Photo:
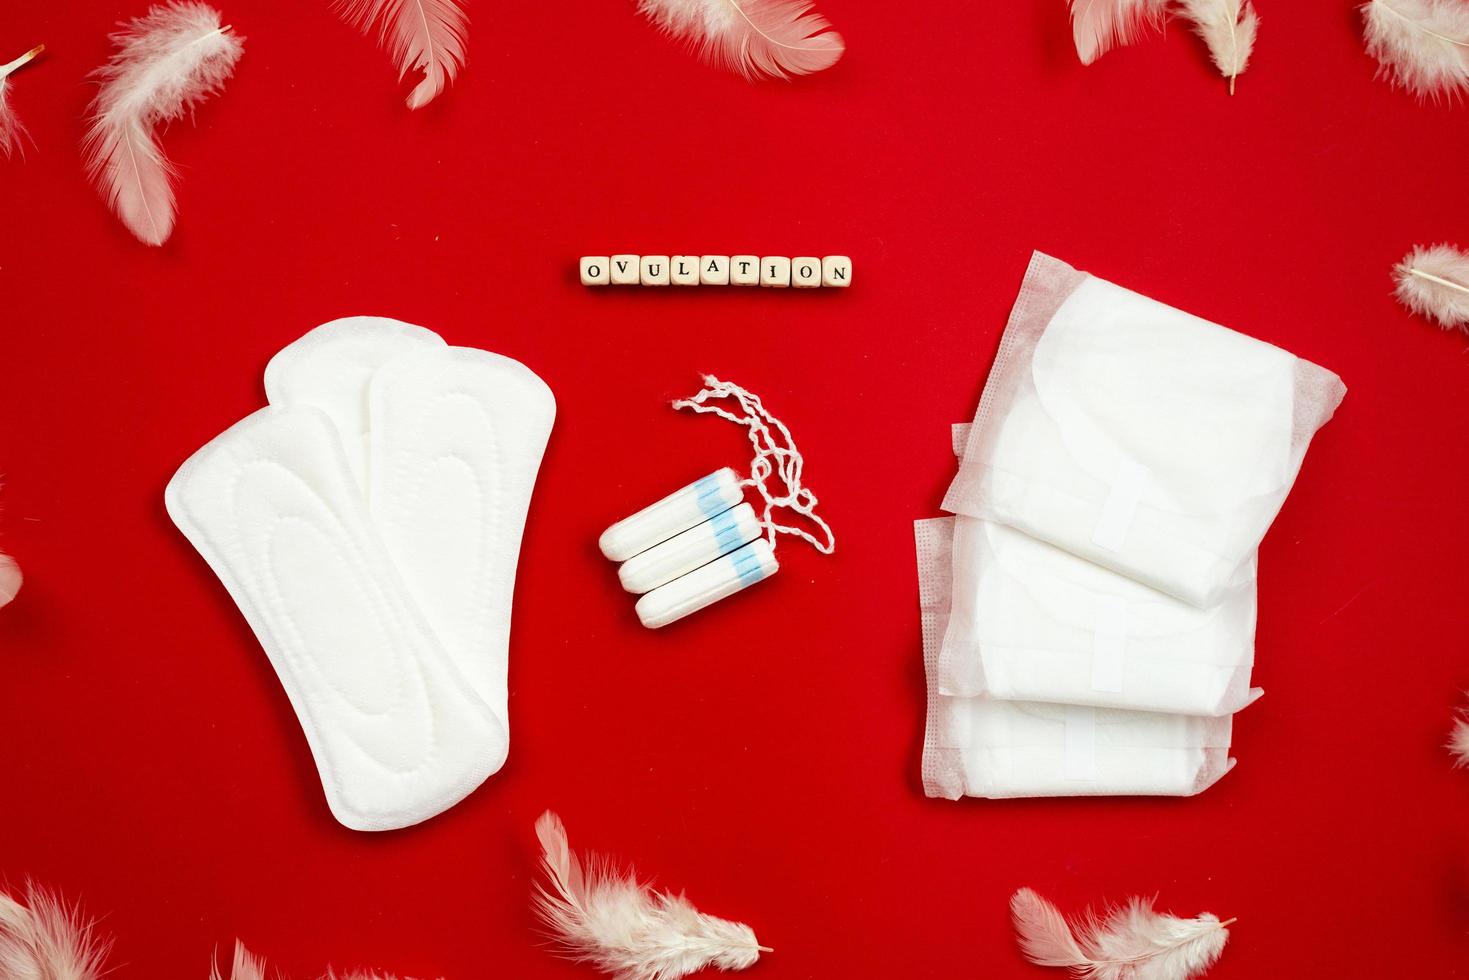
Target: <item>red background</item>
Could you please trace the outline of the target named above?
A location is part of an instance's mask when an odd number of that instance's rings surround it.
[[[825,76],[756,86],[703,65],[636,16],[632,3],[472,4],[471,64],[454,89],[422,113],[406,112],[386,57],[319,2],[234,2],[224,11],[248,45],[227,91],[163,138],[182,174],[179,229],[161,251],[134,242],[83,180],[77,146],[108,29],[139,2],[10,3],[0,22],[6,57],[44,40],[47,58],[14,78],[13,98],[38,145],[3,168],[0,541],[29,576],[19,600],[0,614],[0,874],[52,884],[104,919],[119,977],[196,978],[237,935],[298,979],[333,963],[452,978],[589,976],[544,951],[528,911],[537,813],[557,808],[578,845],[626,858],[711,912],[747,921],[775,951],[750,976],[1044,977],[1015,953],[1005,900],[1026,884],[1069,907],[1152,892],[1175,911],[1240,917],[1216,977],[1457,977],[1469,971],[1469,780],[1440,747],[1465,684],[1466,340],[1409,317],[1390,299],[1389,267],[1416,242],[1469,238],[1469,110],[1421,105],[1374,78],[1351,3],[1265,0],[1258,56],[1232,99],[1183,25],[1084,69],[1074,59],[1062,2],[883,4],[820,0],[851,49]],[[969,417],[1032,247],[1333,368],[1351,389],[1262,547],[1258,675],[1269,696],[1239,719],[1236,772],[1193,800],[927,801],[918,782],[923,696],[910,520],[934,514],[951,470],[948,423]],[[396,316],[525,361],[553,387],[560,405],[521,555],[511,664],[512,753],[505,769],[458,807],[420,827],[374,837],[335,825],[286,697],[229,597],[163,513],[162,486],[189,452],[262,403],[261,372],[270,354],[321,321],[358,312]],[[748,458],[740,431],[668,409],[707,369],[752,388],[793,427],[840,545],[833,559],[788,542],[775,580],[665,632],[644,632],[594,542],[602,527],[695,476]],[[852,254],[856,285],[847,291],[583,289],[574,280],[577,255],[623,251]]]

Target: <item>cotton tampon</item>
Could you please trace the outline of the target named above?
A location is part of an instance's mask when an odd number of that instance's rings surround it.
[[[747,503],[742,503],[708,521],[687,530],[631,558],[619,568],[619,578],[624,588],[632,594],[644,594],[699,568],[759,537],[763,529],[752,506]]]
[[[635,606],[640,620],[645,627],[655,629],[672,623],[771,576],[780,568],[769,542],[760,538],[741,548],[656,589],[641,597]]]
[[[608,528],[599,538],[599,548],[608,559],[619,562],[625,561],[697,525],[709,520],[740,503],[744,495],[738,475],[731,468],[723,468],[687,486]]]

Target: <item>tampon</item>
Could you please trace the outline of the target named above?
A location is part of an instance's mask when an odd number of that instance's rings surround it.
[[[773,575],[780,568],[771,546],[764,538],[760,538],[734,552],[719,558],[642,596],[636,604],[636,611],[643,625],[651,629],[665,626]]]
[[[625,590],[634,594],[647,593],[736,549],[760,536],[763,529],[750,503],[742,503],[708,521],[687,530],[631,558],[619,567],[619,577]]]
[[[744,498],[738,475],[731,468],[724,468],[706,476],[608,528],[599,538],[599,547],[608,559],[620,562],[633,557],[733,507]]]

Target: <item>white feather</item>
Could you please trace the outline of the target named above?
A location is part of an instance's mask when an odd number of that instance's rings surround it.
[[[0,607],[5,606],[14,599],[20,590],[23,582],[23,576],[19,567],[12,557],[0,553]]]
[[[426,105],[442,92],[465,64],[468,17],[459,0],[337,0],[337,7],[343,18],[366,33],[376,27],[381,43],[398,67],[400,81],[415,70],[424,75],[405,100],[410,109],[418,109]]]
[[[1367,52],[1379,62],[1379,73],[1420,98],[1456,97],[1469,90],[1469,4],[1459,0],[1372,0],[1363,6]]]
[[[1079,926],[1079,937],[1056,907],[1030,889],[1021,889],[1011,899],[1011,910],[1023,954],[1034,963],[1046,966],[1065,967],[1084,980],[1183,980],[1200,975],[1217,961],[1229,936],[1227,928],[1234,920],[1221,923],[1215,916],[1206,914],[1189,920],[1155,912],[1150,901],[1134,898],[1126,905],[1098,918],[1088,915]]]
[[[1235,79],[1246,70],[1257,36],[1259,19],[1249,0],[1178,0],[1181,14],[1193,23],[1195,32],[1203,39],[1218,70],[1229,82],[1231,95],[1235,89]]]
[[[639,10],[670,35],[690,43],[706,61],[736,72],[752,80],[767,76],[783,78],[813,73],[828,68],[841,58],[845,48],[843,39],[820,14],[812,10],[811,0],[639,0]]]
[[[267,974],[265,961],[249,952],[243,944],[237,939],[235,944],[229,977],[222,977],[218,970],[217,964],[211,964],[210,980],[266,980]],[[393,975],[371,971],[354,971],[342,974],[329,970],[322,980],[398,980]]]
[[[9,158],[13,151],[21,151],[28,133],[9,102],[8,79],[11,74],[31,61],[44,51],[44,45],[38,45],[11,62],[0,67],[0,153]]]
[[[83,920],[75,907],[69,907],[57,897],[33,886],[27,886],[24,905],[0,891],[0,976],[7,980],[100,980],[111,943],[95,934],[92,923]]]
[[[1416,246],[1394,269],[1397,299],[1412,312],[1436,321],[1445,329],[1456,328],[1469,332],[1469,254],[1445,243],[1428,247]]]
[[[220,24],[219,13],[201,3],[176,2],[153,7],[110,37],[118,49],[108,64],[95,73],[102,85],[90,108],[91,120],[84,146],[88,175],[127,227],[143,242],[157,247],[170,238],[175,218],[172,169],[153,136],[156,125],[180,118],[222,87],[243,52],[242,39]]]
[[[711,965],[726,970],[742,970],[754,964],[763,950],[749,926],[702,914],[683,896],[654,891],[630,873],[623,875],[592,860],[585,869],[569,845],[562,821],[548,810],[535,823],[542,850],[542,861],[551,887],[538,885],[534,900],[536,911],[568,957],[591,964],[621,980],[673,980]]]
[[[1455,760],[1454,764],[1456,768],[1469,766],[1469,715],[1462,711],[1454,721],[1447,747]]]
[[[1071,10],[1073,37],[1078,56],[1084,65],[1089,65],[1113,47],[1132,44],[1146,27],[1160,27],[1168,0],[1071,0]]]

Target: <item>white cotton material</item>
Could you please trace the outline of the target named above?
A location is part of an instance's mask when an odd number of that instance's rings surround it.
[[[764,532],[764,528],[750,503],[742,503],[633,557],[618,568],[619,580],[627,592],[641,595],[668,583],[760,537]]]
[[[636,604],[636,611],[642,625],[651,629],[661,628],[773,576],[779,569],[779,563],[769,542],[763,538],[754,541],[701,567],[643,595]]]
[[[1250,704],[1261,692],[1250,688],[1256,617],[1255,561],[1247,562],[1219,605],[1202,610],[999,524],[959,516],[954,523],[952,609],[937,664],[940,694],[1075,704],[1207,716],[1231,714]],[[969,426],[954,426],[956,453],[962,453]]]
[[[554,420],[556,401],[543,381],[518,361],[482,350],[448,346],[430,330],[381,318],[358,316],[317,327],[277,355],[267,369],[267,392],[273,404],[311,405],[327,412],[345,441],[357,446],[354,461],[371,517],[411,595],[464,675],[509,731],[507,677],[511,608],[522,534],[536,477]]]
[[[266,366],[264,381],[268,402],[278,405],[310,405],[327,413],[339,431],[353,474],[365,494],[368,488],[369,386],[377,371],[392,360],[430,348],[445,348],[447,343],[436,333],[426,328],[383,317],[357,316],[333,320],[312,330],[277,353]]]
[[[599,538],[599,546],[605,557],[614,561],[626,561],[675,536],[715,517],[740,503],[744,496],[744,483],[733,469],[726,467],[709,474],[678,490],[607,528]]]
[[[1036,253],[1031,262],[984,392],[962,463],[942,505],[950,512],[1006,525],[1199,607],[1217,606],[1251,559],[1294,482],[1312,435],[1330,418],[1346,390],[1336,375],[1287,352],[1154,301]]]
[[[316,408],[271,406],[246,417],[195,453],[169,482],[164,499],[171,518],[217,574],[250,625],[280,679],[302,725],[334,817],[350,829],[377,831],[412,825],[453,806],[502,765],[508,743],[504,722],[474,690],[412,598],[370,517],[331,420]]]
[[[926,795],[951,799],[967,796],[990,798],[1109,795],[1195,795],[1229,772],[1232,719],[971,697],[951,697],[940,694],[936,682],[939,652],[950,612],[952,549],[955,518],[941,518],[915,522],[925,666],[929,689],[922,772]]]

